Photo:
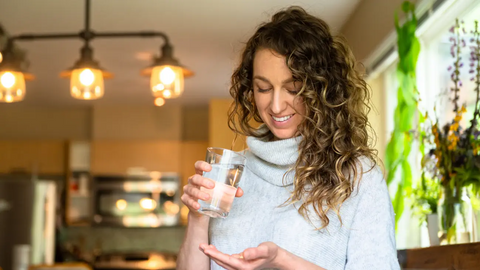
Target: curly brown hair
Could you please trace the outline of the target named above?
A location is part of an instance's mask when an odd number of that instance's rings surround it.
[[[309,207],[310,205],[323,224],[319,229],[327,227],[329,223],[328,212],[333,210],[342,222],[339,212],[342,203],[350,197],[364,172],[360,158],[366,158],[372,161],[372,169],[376,164],[377,156],[376,151],[371,146],[370,127],[367,116],[369,111],[370,91],[360,72],[355,69],[356,62],[353,54],[342,37],[332,35],[328,26],[324,21],[309,14],[301,7],[291,7],[273,15],[270,22],[260,25],[256,32],[248,41],[242,55],[240,63],[232,75],[230,93],[234,99],[229,112],[229,127],[238,134],[270,139],[274,136],[269,130],[263,132],[250,125],[253,119],[259,123],[263,123],[256,109],[253,96],[253,63],[256,51],[260,49],[269,49],[286,57],[286,64],[291,71],[294,80],[302,83],[302,87],[298,94],[305,104],[306,110],[302,123],[298,126],[298,135],[303,136],[299,146],[299,157],[291,171],[295,171],[294,190],[286,203],[302,202],[298,212],[311,222]]]

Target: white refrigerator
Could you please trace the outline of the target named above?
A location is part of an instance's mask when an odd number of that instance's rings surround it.
[[[54,181],[39,180],[35,180],[19,177],[13,177],[10,179],[0,179],[0,267],[5,270],[10,269],[27,269],[28,265],[35,264],[49,264],[54,262],[55,228],[56,190],[56,185]]]

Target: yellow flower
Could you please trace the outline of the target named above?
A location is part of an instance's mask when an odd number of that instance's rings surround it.
[[[455,148],[459,139],[456,135],[455,133],[451,133],[452,134],[449,134],[448,139],[449,143],[448,148],[450,150],[456,149]]]
[[[450,126],[450,130],[453,131],[458,131],[459,125],[459,124],[460,123],[456,122]]]
[[[473,142],[472,144],[473,154],[475,155],[479,155],[480,153],[480,145],[475,145]]]

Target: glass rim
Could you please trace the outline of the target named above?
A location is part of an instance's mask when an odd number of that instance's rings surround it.
[[[236,155],[237,155],[245,159],[246,159],[246,156],[243,154],[241,154],[237,152],[226,148],[218,147],[207,147],[207,151],[211,149],[214,150],[221,150],[226,151],[224,150],[234,153]]]

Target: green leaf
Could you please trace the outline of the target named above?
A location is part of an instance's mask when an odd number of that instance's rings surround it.
[[[454,238],[455,238],[456,232],[456,223],[454,223],[452,227],[448,228],[447,233],[447,239],[448,243],[451,243]]]
[[[415,71],[421,47],[419,40],[414,36],[413,40],[412,41],[411,52],[410,52],[412,56],[412,63],[411,70],[414,71]]]
[[[405,135],[402,133],[398,131],[394,131],[390,140],[390,141],[387,146],[385,154],[385,162],[387,171],[391,172],[390,171],[394,170],[395,163],[398,163],[398,161],[403,151],[404,139]]]
[[[415,88],[415,79],[410,76],[406,76],[403,78],[405,78],[402,83],[402,92],[406,105],[416,107],[416,103],[417,99]]]
[[[400,183],[397,188],[397,191],[394,198],[393,202],[392,202],[394,210],[395,216],[395,227],[397,227],[398,222],[403,213],[404,209],[404,199],[405,199],[403,195],[404,192],[403,185]]]
[[[404,105],[406,106],[402,106],[400,114],[401,116],[401,121],[399,127],[400,131],[407,132],[411,130],[413,125],[414,115],[417,110],[416,106],[412,106]]]
[[[402,168],[403,184],[405,188],[411,188],[412,184],[412,174],[411,167],[408,161],[407,160],[403,160],[402,164]]]
[[[387,179],[387,185],[388,185],[395,179],[396,173],[399,163],[400,162],[396,162],[392,167],[392,169],[388,172]]]
[[[411,9],[411,3],[408,1],[404,1],[402,4],[402,11],[406,13],[410,11]]]

